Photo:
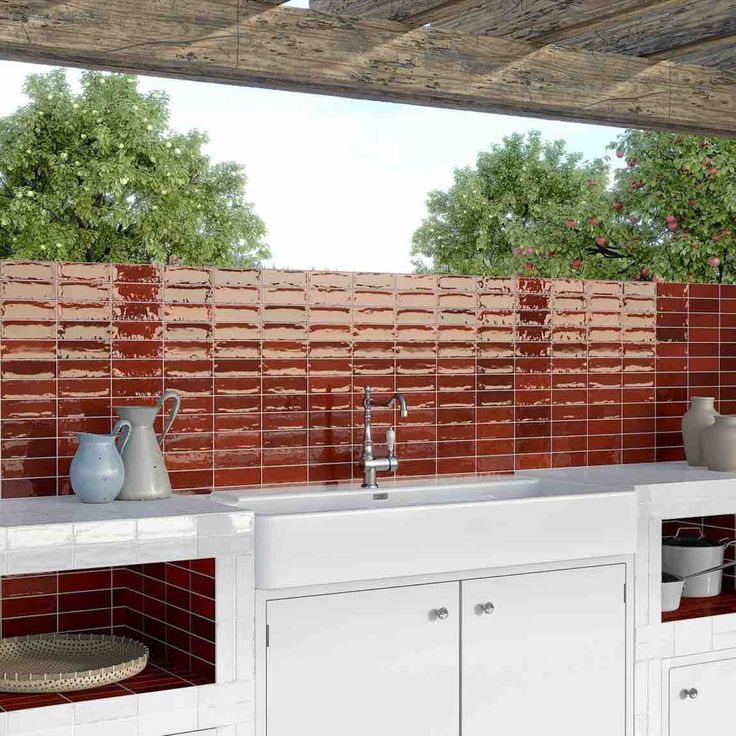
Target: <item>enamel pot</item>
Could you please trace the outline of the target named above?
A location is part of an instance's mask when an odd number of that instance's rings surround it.
[[[713,568],[706,569],[685,577],[681,577],[663,572],[662,577],[662,612],[669,612],[676,611],[680,606],[684,588],[687,583],[702,576],[706,576],[715,572],[722,573],[723,569],[736,566],[736,561],[731,561]]]
[[[664,538],[662,544],[662,571],[680,578],[688,578],[695,573],[722,565],[726,548],[735,543],[726,539],[715,541],[707,539],[698,528],[679,528],[674,536]],[[708,574],[702,574],[687,581],[682,592],[685,597],[702,598],[719,596],[722,589],[722,570],[716,569]],[[686,533],[695,531],[695,535]]]

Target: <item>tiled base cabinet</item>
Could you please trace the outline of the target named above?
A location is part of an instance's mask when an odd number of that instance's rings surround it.
[[[458,576],[455,580],[364,590],[265,599],[261,659],[266,682],[263,704],[266,714],[258,736],[292,736],[300,731],[328,736],[416,733],[431,736],[483,736],[493,730],[512,736],[546,732],[571,736],[590,736],[590,723],[597,723],[596,736],[624,736],[626,732],[627,629],[626,564],[618,563],[506,575],[492,572],[482,577]]]

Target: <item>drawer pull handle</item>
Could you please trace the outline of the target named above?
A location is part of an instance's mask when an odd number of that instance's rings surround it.
[[[443,607],[433,611],[433,617],[441,621],[443,621],[449,618],[449,612],[447,608]]]
[[[479,613],[486,615],[492,615],[495,611],[495,605],[491,602],[487,602],[479,605]]]
[[[684,689],[680,692],[680,696],[682,700],[688,699],[693,700],[697,698],[699,693],[696,688],[692,688],[688,689]]]

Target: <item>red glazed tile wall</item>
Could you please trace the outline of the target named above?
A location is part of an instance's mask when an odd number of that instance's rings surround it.
[[[215,682],[215,560],[206,559],[32,575],[7,576],[0,578],[1,600],[1,636],[7,636],[61,632],[118,634],[144,642],[149,648],[152,666],[189,684]],[[151,685],[161,684],[161,678],[154,677]]]
[[[299,482],[327,482],[359,478],[362,387],[370,383],[378,394],[398,390],[407,394],[410,416],[402,421],[391,411],[375,411],[376,439],[391,422],[398,424],[399,475],[458,474],[544,467],[676,459],[682,456],[679,422],[690,394],[716,395],[723,411],[735,411],[736,287],[379,274],[230,270],[128,265],[3,262],[1,269],[0,387],[2,498],[69,493],[68,470],[76,444],[74,431],[110,431],[114,405],[152,402],[166,387],[180,391],[184,407],[164,446],[173,486],[180,491]]]

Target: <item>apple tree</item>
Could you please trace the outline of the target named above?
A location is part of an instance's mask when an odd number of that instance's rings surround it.
[[[174,263],[197,265],[256,265],[270,254],[263,240],[266,228],[244,196],[246,180],[242,168],[234,163],[214,163],[202,152],[208,138],[200,132],[176,133],[169,128],[168,98],[162,92],[142,93],[134,76],[88,72],[82,76],[80,93],[73,92],[62,69],[27,77],[25,88],[29,103],[0,121],[0,257],[52,260]]]
[[[736,141],[690,135],[628,130],[611,146],[626,165],[617,172],[614,191],[621,204],[625,227],[618,232],[616,246],[619,250],[629,246],[641,263],[641,277],[659,280],[736,283]]]
[[[568,152],[563,141],[544,142],[539,131],[525,136],[516,133],[478,156],[476,166],[455,170],[453,184],[448,191],[432,191],[427,200],[428,216],[414,235],[412,253],[417,270],[505,276],[516,273],[552,277],[583,276],[593,278],[618,278],[630,276],[631,264],[609,247],[614,200],[608,189],[609,165],[605,160],[583,162],[580,155]]]

